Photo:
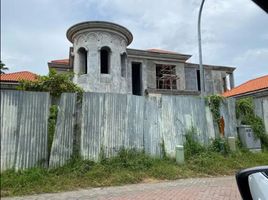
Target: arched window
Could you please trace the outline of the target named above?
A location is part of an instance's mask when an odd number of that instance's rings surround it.
[[[127,59],[127,55],[128,54],[124,53],[120,55],[121,59],[121,75],[122,77],[126,77],[126,73]]]
[[[78,49],[79,63],[79,68],[80,74],[87,74],[87,52],[85,48],[82,47]]]
[[[100,57],[101,69],[100,69],[102,74],[109,74],[110,72],[110,55],[111,51],[109,47],[102,47],[100,51]]]

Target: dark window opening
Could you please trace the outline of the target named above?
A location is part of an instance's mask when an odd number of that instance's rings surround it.
[[[227,84],[227,78],[225,76],[222,81],[223,81],[223,89],[225,93],[228,89]]]
[[[201,83],[200,80],[201,82],[200,77],[200,70],[196,70],[197,80],[197,87],[198,91],[201,91]]]
[[[127,57],[126,53],[124,53],[120,55],[121,59],[121,75],[122,77],[126,77],[126,69],[127,61]]]
[[[100,52],[101,69],[101,73],[104,74],[109,74],[110,62],[110,49],[107,47],[103,47]]]
[[[137,95],[142,96],[142,78],[141,63],[132,63],[132,91],[133,95]]]
[[[80,49],[79,47],[78,53],[79,57],[80,69],[80,73],[83,74],[87,74],[87,52],[85,48],[81,47]]]
[[[157,89],[161,89],[176,90],[177,88],[177,80],[179,79],[177,75],[176,74],[176,67],[172,65],[156,65],[156,87]]]

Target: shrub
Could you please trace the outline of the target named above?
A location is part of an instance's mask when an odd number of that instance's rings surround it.
[[[263,147],[268,148],[268,136],[265,132],[265,127],[263,121],[259,116],[255,115],[254,108],[253,98],[243,98],[236,101],[236,113],[237,119],[239,119],[241,120],[241,124],[248,125],[250,125],[256,138],[259,138],[263,146]]]
[[[152,165],[153,163],[153,159],[147,155],[142,151],[139,151],[135,149],[129,149],[121,148],[118,153],[117,156],[112,158],[103,160],[101,163],[102,164],[109,168],[114,169],[118,169],[123,168],[136,171],[137,170],[145,170],[149,169]]]
[[[16,88],[20,90],[33,91],[41,91],[50,92],[50,94],[54,97],[58,97],[62,94],[60,93],[69,92],[77,92],[80,96],[83,91],[82,89],[72,82],[73,73],[59,74],[54,70],[50,70],[48,75],[44,76],[38,76],[38,79],[35,81],[30,81],[24,80],[20,81],[20,85]]]
[[[224,155],[226,155],[230,153],[230,148],[228,143],[226,139],[225,138],[217,137],[219,138],[215,138],[212,142],[209,147],[209,150],[215,152],[220,153]]]
[[[192,128],[186,132],[185,139],[186,139],[184,144],[184,148],[185,154],[186,159],[191,157],[192,156],[199,154],[206,151],[206,147],[205,147],[198,142],[198,136],[195,128],[194,127],[190,127]]]

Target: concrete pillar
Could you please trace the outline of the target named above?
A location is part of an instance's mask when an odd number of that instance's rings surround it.
[[[231,151],[236,151],[236,141],[235,137],[228,137],[228,140],[227,138],[229,146]]]
[[[230,87],[231,89],[234,88],[234,76],[232,72],[229,76],[230,83]]]
[[[183,164],[184,162],[184,147],[181,145],[177,145],[176,148],[176,163],[179,164]]]

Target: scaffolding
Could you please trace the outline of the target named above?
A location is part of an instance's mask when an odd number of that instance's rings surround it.
[[[176,74],[176,69],[174,65],[156,65],[156,79],[157,89],[174,90],[178,89],[177,88],[177,81],[179,78]]]

